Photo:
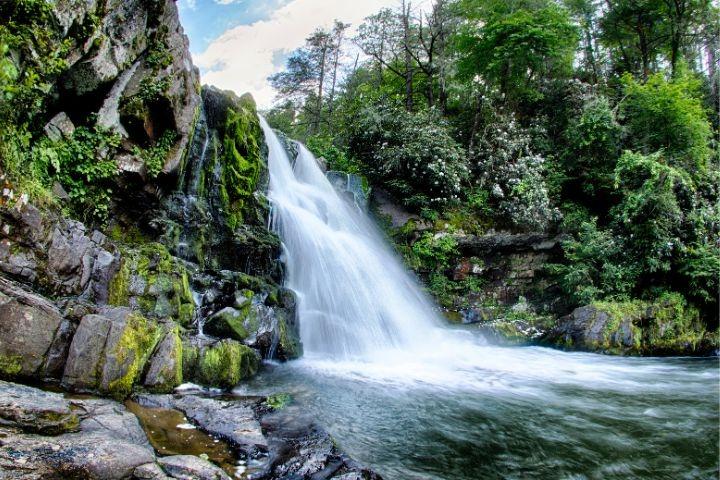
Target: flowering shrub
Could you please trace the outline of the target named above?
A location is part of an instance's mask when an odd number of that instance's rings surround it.
[[[559,212],[551,207],[544,177],[544,158],[531,150],[531,137],[528,132],[522,129],[512,117],[498,116],[496,121],[488,125],[473,152],[474,170],[478,185],[489,192],[489,202],[497,218],[505,221],[514,227],[525,230],[544,230],[550,221],[559,218]]]
[[[402,198],[411,207],[420,208],[429,206],[438,207],[449,202],[457,201],[468,178],[469,170],[463,149],[450,135],[445,121],[431,113],[424,112],[412,113],[399,108],[369,106],[362,110],[350,139],[350,147],[368,168],[368,172],[375,181],[382,184]]]

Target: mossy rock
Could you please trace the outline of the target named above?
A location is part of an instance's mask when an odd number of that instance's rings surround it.
[[[162,339],[158,344],[149,363],[149,367],[145,375],[144,386],[151,391],[158,393],[165,393],[170,392],[183,382],[183,346],[180,334],[180,330],[176,325],[166,329],[165,334]]]
[[[133,312],[127,315],[124,322],[115,322],[112,329],[121,328],[117,335],[111,329],[105,353],[105,360],[100,387],[101,392],[109,394],[118,399],[124,399],[131,393],[134,385],[139,381],[145,366],[160,338],[162,330],[160,326],[137,313]]]
[[[248,337],[249,333],[245,326],[245,322],[250,314],[250,304],[248,301],[240,310],[230,307],[224,308],[206,320],[204,327],[204,331],[208,334],[221,338],[230,338],[235,340],[242,341]]]
[[[193,318],[195,307],[189,282],[189,275],[182,261],[172,256],[161,243],[146,243],[137,248],[127,248],[123,250],[120,268],[110,284],[109,295],[109,304],[115,306],[127,306],[140,309],[145,315],[161,318],[172,318],[182,325],[188,326]]]
[[[653,302],[634,300],[618,302],[608,301],[596,302],[573,311],[571,315],[564,317],[545,340],[565,348],[595,351],[612,354],[633,355],[674,355],[703,354],[712,349],[712,345],[704,326],[700,320],[698,310],[688,304],[679,293],[666,293]]]
[[[250,377],[256,373],[259,367],[259,359],[254,350],[236,341],[227,339],[220,341],[208,348],[204,349],[200,352],[198,363],[198,375],[200,382],[206,385],[224,388],[233,388],[242,380]]]

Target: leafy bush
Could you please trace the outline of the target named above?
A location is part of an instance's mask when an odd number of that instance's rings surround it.
[[[549,271],[557,276],[560,286],[571,298],[576,305],[591,303],[594,299],[608,298],[626,298],[634,287],[637,275],[635,268],[624,262],[623,254],[625,247],[621,239],[615,237],[612,231],[597,229],[596,218],[581,224],[578,233],[571,239],[563,242],[566,264],[548,264]]]
[[[702,105],[699,82],[689,75],[678,75],[671,81],[667,81],[662,73],[658,73],[649,77],[645,83],[640,83],[627,73],[623,78],[624,92],[626,97],[622,104],[622,112],[626,120],[631,142],[635,148],[646,154],[661,150],[673,164],[682,166],[691,171],[698,169],[704,170],[711,153],[709,142],[711,135],[711,128]]]
[[[45,171],[44,178],[57,180],[66,190],[76,215],[85,220],[102,223],[106,220],[112,193],[111,180],[117,173],[117,166],[112,156],[120,144],[120,136],[99,128],[92,130],[85,127],[80,127],[75,130],[71,139],[55,143],[46,138],[36,144],[32,151],[33,164],[39,169],[43,167]]]
[[[696,203],[694,185],[687,172],[668,165],[661,153],[646,155],[626,151],[620,159],[616,168],[616,181],[622,197],[620,204],[611,211],[617,231],[630,240],[628,245],[634,257],[644,271],[649,273],[666,272],[671,269],[671,262],[681,247],[688,213],[692,211]]]
[[[612,192],[614,183],[614,168],[620,152],[620,145],[622,130],[617,121],[607,98],[602,96],[589,98],[583,106],[582,112],[578,118],[571,120],[570,124],[564,133],[567,149],[563,156],[563,164],[567,183],[565,189],[568,193],[577,197],[577,190],[581,189],[587,197],[587,201],[592,202],[596,199],[606,197]]]
[[[350,142],[351,151],[367,166],[368,174],[377,182],[382,184],[402,198],[409,206],[417,208],[442,205],[459,199],[469,172],[464,152],[460,146],[450,135],[445,121],[428,112],[413,113],[394,107],[368,105],[362,110],[352,132]]]
[[[531,150],[531,137],[528,132],[522,129],[512,117],[499,116],[494,123],[488,125],[474,152],[474,169],[480,187],[490,192],[490,203],[495,209],[497,220],[522,230],[545,229],[550,221],[559,217],[559,212],[551,207],[546,183],[543,175],[545,159]]]
[[[334,170],[349,173],[358,174],[362,173],[361,168],[358,162],[351,158],[345,150],[338,147],[334,144],[332,138],[327,136],[313,136],[307,139],[307,148],[318,158],[325,158],[328,170]]]

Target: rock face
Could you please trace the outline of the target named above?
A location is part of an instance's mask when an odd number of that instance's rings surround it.
[[[45,298],[27,291],[16,284],[0,277],[0,327],[3,333],[0,337],[0,374],[6,377],[44,378],[55,376],[64,359],[69,343],[69,336],[74,328],[68,321],[63,319],[55,305]]]
[[[710,354],[713,349],[712,335],[705,332],[696,310],[685,305],[684,300],[669,295],[654,302],[598,302],[575,309],[571,314],[561,318],[558,324],[544,336],[543,342],[556,344],[568,349],[582,350],[629,355],[662,355],[683,353],[687,355]]]
[[[159,458],[158,462],[164,472],[173,478],[182,479],[213,480],[230,480],[230,477],[222,470],[208,461],[191,455],[177,455]]]
[[[53,435],[77,430],[79,426],[79,417],[71,410],[70,405],[60,394],[47,392],[33,388],[2,381],[0,381],[0,416],[3,424],[37,433]]]

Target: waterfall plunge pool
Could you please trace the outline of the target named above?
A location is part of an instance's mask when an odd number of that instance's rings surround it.
[[[423,362],[392,363],[336,362],[306,358],[284,364],[267,364],[258,377],[235,390],[238,394],[288,392],[293,396],[295,408],[312,414],[350,456],[380,472],[387,480],[428,479],[464,480],[487,479],[718,479],[718,393],[720,387],[717,358],[632,358],[580,353],[568,353],[537,347],[478,347],[474,361],[487,360],[486,365],[428,365]]]

